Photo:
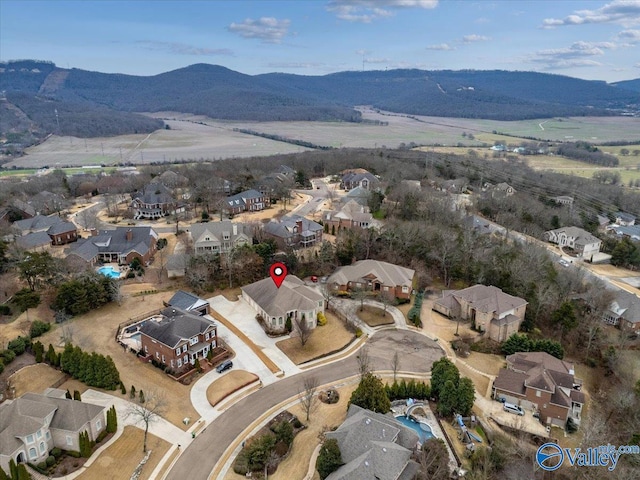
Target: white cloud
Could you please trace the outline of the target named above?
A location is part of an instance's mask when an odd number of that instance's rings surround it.
[[[430,45],[426,47],[428,50],[432,50],[447,51],[455,50],[455,47],[452,46],[446,43],[440,43],[442,44]]]
[[[434,9],[438,4],[438,0],[331,0],[326,7],[328,11],[333,13],[340,19],[352,22],[370,23],[375,20],[382,18],[393,16],[395,14],[388,9],[413,8]]]
[[[233,55],[233,51],[229,49],[223,48],[218,49],[212,48],[198,47],[191,45],[175,42],[149,41],[139,41],[135,43],[145,46],[144,47],[151,50],[160,50],[179,55],[211,56],[224,55]]]
[[[573,43],[569,47],[541,50],[536,52],[529,57],[529,61],[541,64],[548,69],[559,69],[573,67],[578,67],[601,66],[601,63],[587,57],[598,57],[604,55],[605,50],[614,49],[618,46],[611,42],[591,42],[579,41]]]
[[[542,28],[553,28],[558,26],[590,24],[605,23],[613,23],[627,26],[640,24],[640,1],[636,0],[615,0],[595,10],[579,10],[574,12],[563,19],[548,18],[543,21]]]
[[[266,65],[270,68],[293,69],[303,69],[316,68],[325,66],[325,63],[315,62],[271,62]]]
[[[640,62],[639,62],[635,64],[634,65],[635,68],[640,68]]]
[[[616,37],[617,39],[622,40],[633,43],[638,42],[640,41],[640,30],[628,29],[629,30],[624,30],[618,33]]]
[[[387,58],[365,58],[363,63],[370,64],[383,64],[387,63],[387,64],[391,62],[391,59]]]
[[[285,19],[280,20],[273,17],[262,17],[258,19],[246,19],[242,22],[238,23],[233,22],[228,28],[229,31],[236,33],[245,38],[255,38],[260,39],[266,43],[280,43],[287,33],[291,20]]]
[[[472,35],[465,35],[462,39],[463,43],[467,43],[465,44],[471,43],[490,40],[490,38],[486,36],[474,34],[470,34]]]

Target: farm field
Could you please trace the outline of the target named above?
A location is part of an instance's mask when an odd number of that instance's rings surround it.
[[[293,153],[308,150],[303,147],[234,131],[234,129],[246,129],[336,148],[373,148],[384,147],[395,148],[402,144],[440,145],[468,147],[478,147],[498,141],[517,145],[527,136],[560,141],[573,140],[584,140],[596,143],[618,140],[639,140],[640,118],[622,117],[592,117],[506,121],[436,117],[411,117],[361,108],[364,119],[388,122],[388,126],[368,123],[323,122],[234,122],[172,112],[159,112],[151,115],[165,120],[171,129],[159,130],[148,135],[128,135],[106,138],[85,139],[53,136],[44,143],[27,149],[26,155],[6,164],[5,168],[76,167],[101,165],[112,166],[119,163],[143,164],[189,160],[233,158]],[[624,147],[602,147],[614,154],[625,148],[633,152],[639,145]],[[632,162],[638,158],[629,154],[624,160]],[[463,133],[474,134],[475,140],[469,140]]]

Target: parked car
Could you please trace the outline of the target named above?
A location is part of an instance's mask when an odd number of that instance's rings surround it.
[[[313,274],[310,278],[310,279],[313,283],[317,283],[318,281],[318,277],[314,275]]]
[[[327,283],[328,279],[328,276],[324,276],[320,278],[320,283],[324,283],[323,284]]]
[[[517,415],[524,416],[524,411],[520,406],[505,402],[503,405],[503,410]]]
[[[215,368],[218,373],[222,373],[227,370],[231,368],[232,368],[233,364],[231,360],[225,360]]]

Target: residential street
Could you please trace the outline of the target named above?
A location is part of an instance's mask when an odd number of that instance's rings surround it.
[[[172,480],[181,480],[187,472],[191,480],[199,479],[206,480],[217,462],[229,445],[240,436],[243,430],[270,408],[298,394],[305,378],[316,376],[320,385],[334,383],[358,373],[358,360],[356,354],[339,361],[310,370],[278,381],[259,390],[230,407],[224,414],[213,421],[195,439],[180,457],[166,478]],[[421,334],[407,330],[383,330],[375,333],[368,345],[369,356],[373,370],[390,370],[390,352],[398,351],[403,359],[401,370],[418,373],[429,373],[432,363],[444,354],[439,345]]]

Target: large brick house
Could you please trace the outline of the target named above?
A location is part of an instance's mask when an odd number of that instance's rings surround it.
[[[170,307],[161,310],[159,314],[153,316],[146,320],[140,329],[141,337],[141,347],[145,356],[153,358],[159,363],[166,365],[171,370],[179,371],[189,365],[195,364],[196,359],[206,358],[209,351],[214,349],[218,346],[217,327],[214,322],[196,314]]]
[[[132,194],[132,200],[130,207],[134,219],[158,219],[175,212],[176,208],[176,202],[170,190],[166,186],[161,183],[152,183],[145,186],[142,190]]]
[[[79,258],[92,265],[99,262],[107,263],[130,264],[136,257],[146,266],[155,253],[158,234],[150,227],[118,227],[113,230],[92,230],[91,237],[77,241],[68,253],[67,258],[72,257]]]
[[[563,227],[563,228],[547,231],[544,235],[547,241],[557,244],[561,247],[568,247],[574,250],[578,257],[588,261],[592,261],[594,256],[598,254],[602,241],[585,230],[577,227]]]
[[[266,237],[273,238],[276,242],[279,248],[284,249],[289,247],[294,249],[311,247],[322,242],[323,226],[313,221],[298,215],[283,216],[280,220],[272,220],[263,226],[263,231]]]
[[[368,206],[362,206],[354,200],[349,200],[339,210],[324,212],[323,217],[324,224],[327,225],[330,232],[337,232],[343,229],[349,229],[358,228],[365,229],[371,227],[373,223],[373,219]]]
[[[87,432],[91,441],[95,441],[98,436],[106,427],[105,407],[65,398],[65,391],[52,389],[45,395],[27,393],[17,399],[0,404],[0,468],[8,472],[11,459],[16,463],[31,463],[35,464],[45,461],[54,447],[72,451],[79,451],[79,433]]]
[[[349,291],[360,288],[369,291],[380,293],[390,293],[396,298],[408,299],[412,293],[415,270],[385,262],[373,260],[360,260],[351,265],[340,267],[328,278],[328,284],[333,291]]]
[[[507,294],[495,286],[476,285],[459,291],[452,290],[444,291],[442,297],[434,302],[432,309],[452,319],[470,320],[481,331],[487,331],[490,339],[499,342],[505,341],[509,336],[518,331],[525,316],[527,302],[524,299]]]
[[[585,396],[580,390],[582,382],[574,376],[575,372],[573,364],[558,359],[545,352],[522,352],[507,356],[507,368],[502,369],[493,384],[493,396],[521,406],[525,409],[533,410],[539,414],[541,423],[548,425],[554,425],[564,428],[570,417],[579,426],[583,406],[585,402]]]
[[[361,187],[367,190],[373,190],[380,182],[376,176],[364,169],[359,168],[345,171],[341,180],[341,187],[346,190],[350,190],[357,187]]]
[[[229,215],[233,215],[248,211],[260,211],[266,209],[270,202],[269,196],[265,192],[261,192],[251,189],[226,198],[224,202],[223,211]]]
[[[603,320],[607,323],[618,327],[625,332],[640,334],[640,298],[636,295],[621,290],[617,292],[613,301],[603,315]]]

